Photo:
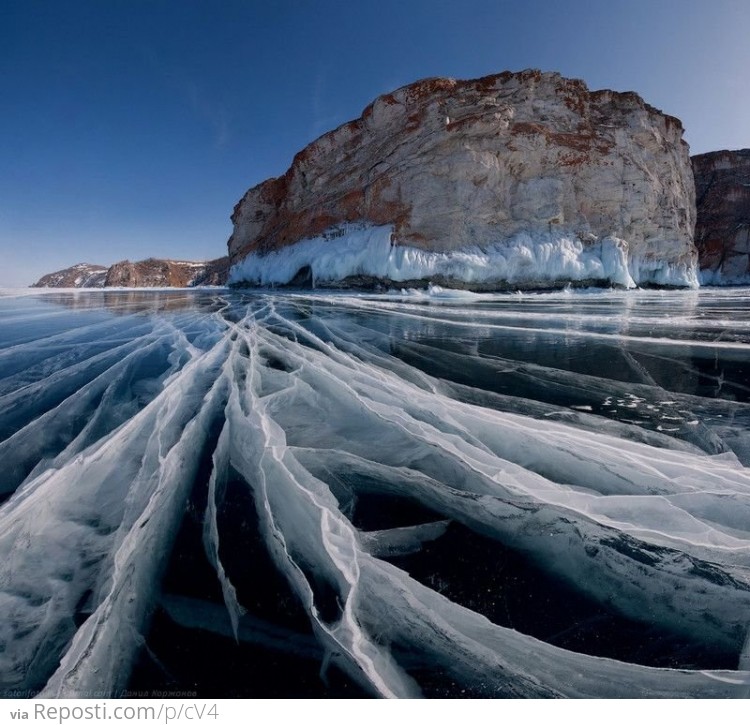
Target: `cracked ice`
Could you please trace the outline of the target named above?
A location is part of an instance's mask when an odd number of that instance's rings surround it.
[[[64,697],[117,693],[158,680],[160,688],[206,675],[201,655],[233,681],[222,693],[253,695],[253,674],[243,683],[243,662],[268,662],[267,680],[310,671],[312,684],[285,683],[283,694],[355,693],[386,697],[444,696],[597,697],[746,697],[750,676],[745,644],[750,622],[750,382],[746,378],[750,321],[738,291],[512,295],[477,295],[434,290],[376,295],[214,291],[53,293],[0,295],[0,585],[0,690]]]

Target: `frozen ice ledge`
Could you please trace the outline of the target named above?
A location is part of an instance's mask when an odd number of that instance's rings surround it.
[[[229,284],[241,286],[366,287],[386,286],[396,283],[406,286],[425,286],[429,283],[478,291],[557,288],[567,286],[610,286],[633,288],[639,286],[698,287],[695,258],[689,256],[682,261],[675,262],[629,254],[628,241],[614,237],[580,239],[576,234],[559,231],[533,234],[522,232],[510,238],[482,248],[478,246],[442,252],[429,251],[410,246],[394,245],[392,226],[345,225],[327,230],[324,234],[266,253],[252,252],[230,268]]]

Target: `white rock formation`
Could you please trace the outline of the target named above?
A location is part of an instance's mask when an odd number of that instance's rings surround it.
[[[393,281],[431,279],[436,266],[442,283],[494,288],[602,281],[625,285],[642,284],[696,285],[694,181],[680,122],[650,106],[634,93],[590,92],[583,82],[540,71],[524,71],[465,81],[434,79],[418,82],[376,99],[359,118],[321,137],[299,153],[285,175],[251,188],[235,208],[229,248],[233,282],[290,282],[300,271],[292,260],[306,256],[290,249],[302,240],[317,240],[318,253],[328,243],[334,260],[319,280],[346,282],[345,276],[374,276],[375,266]],[[359,243],[362,258],[370,259],[362,229],[387,226],[395,252],[391,263],[347,266],[336,262],[341,244],[349,251]],[[484,271],[463,273],[455,263],[457,254],[470,254]],[[272,258],[285,274],[263,272],[271,262],[264,257],[280,250],[290,250]],[[404,266],[402,257],[421,258],[420,264]],[[539,258],[549,260],[547,267],[531,268]],[[519,273],[522,257],[530,263]],[[535,247],[547,244],[545,253]]]

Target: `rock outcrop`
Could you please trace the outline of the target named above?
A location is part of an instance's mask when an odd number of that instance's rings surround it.
[[[142,261],[132,262],[127,260],[115,263],[107,271],[105,287],[188,287],[209,284],[222,284],[221,278],[226,279],[226,258],[203,262],[164,260],[150,258]],[[224,272],[222,275],[222,264]]]
[[[229,266],[228,257],[223,257],[205,262],[150,259],[135,262],[125,261],[118,262],[108,268],[96,265],[82,264],[57,272],[46,275],[36,282],[32,287],[124,287],[135,288],[158,287],[189,287],[209,285],[216,286],[226,285]]]
[[[400,282],[432,280],[476,288],[545,287],[572,282],[612,282],[628,286],[637,284],[695,285],[696,255],[694,244],[694,182],[681,122],[646,104],[638,95],[606,90],[591,92],[582,81],[533,70],[462,81],[442,78],[420,81],[378,98],[356,119],[319,138],[297,154],[287,173],[248,190],[232,214],[234,229],[228,243],[232,282],[283,283],[308,278],[320,285],[373,277]]]
[[[701,280],[703,284],[750,284],[750,149],[733,151],[719,151],[693,156],[692,161],[695,176],[697,216],[695,240],[698,251]]]
[[[219,258],[205,262],[204,267],[197,275],[194,279],[192,286],[226,286],[229,272],[229,258],[225,256]]]
[[[45,275],[38,280],[32,287],[81,288],[95,288],[104,286],[107,271],[107,267],[85,263],[79,263],[68,268]]]

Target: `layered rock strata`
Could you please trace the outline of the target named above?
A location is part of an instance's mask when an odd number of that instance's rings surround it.
[[[681,122],[646,104],[637,94],[588,90],[583,81],[566,79],[555,73],[524,71],[466,81],[426,79],[377,98],[358,118],[319,138],[297,154],[287,173],[248,190],[232,214],[234,229],[228,243],[233,283],[280,284],[308,279],[317,284],[341,284],[365,278],[399,282],[436,280],[475,288],[545,287],[574,282],[610,282],[629,287],[635,284],[696,285],[696,252],[693,244],[694,182]]]
[[[162,287],[188,287],[209,285],[218,286],[226,284],[229,266],[227,256],[206,262],[151,259],[134,262],[126,260],[114,264],[108,268],[96,265],[82,264],[44,276],[32,286],[37,287],[127,287],[131,288]]]
[[[720,151],[703,154],[691,157],[695,176],[697,216],[695,240],[698,251],[701,281],[705,284],[750,284],[750,149],[733,151]]]

